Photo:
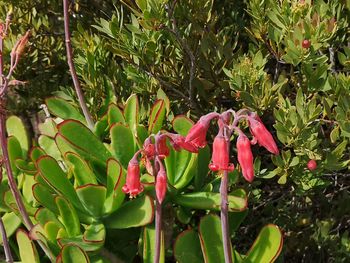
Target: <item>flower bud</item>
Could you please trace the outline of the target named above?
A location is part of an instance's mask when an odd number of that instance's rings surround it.
[[[242,133],[238,137],[236,146],[237,148],[237,153],[238,161],[241,167],[243,176],[248,182],[252,182],[254,178],[253,153],[252,155],[250,139],[246,138],[248,137]]]
[[[167,179],[165,170],[163,168],[159,170],[159,171],[156,178],[156,183],[155,187],[157,199],[160,204],[162,203],[165,197],[167,189]]]
[[[270,152],[276,155],[280,154],[276,144],[271,134],[267,129],[262,122],[258,121],[253,118],[249,118],[250,129],[252,134],[256,139],[259,145],[264,147],[265,148]]]
[[[185,139],[186,144],[187,143],[191,143],[193,145],[198,148],[203,148],[207,145],[206,138],[206,134],[208,130],[210,123],[211,119],[221,116],[217,113],[210,113],[206,115],[201,117],[197,123],[193,126],[192,126],[187,135]]]
[[[317,163],[316,161],[312,159],[313,160],[309,160],[307,164],[307,168],[311,171],[315,171],[313,170],[317,169]]]
[[[224,136],[219,134],[215,138],[213,144],[213,148],[211,164],[209,164],[209,169],[213,171],[221,171],[226,170],[231,171],[234,169],[234,165],[229,163],[229,152],[228,143]]]
[[[134,158],[132,159],[131,159],[128,165],[127,171],[126,184],[122,187],[122,191],[127,194],[129,194],[131,198],[135,197],[137,195],[142,192],[144,188],[140,181],[140,167],[138,161]]]
[[[152,142],[151,138],[147,138],[144,142],[143,147],[143,151],[147,158],[149,159],[153,159],[155,154],[155,146]]]

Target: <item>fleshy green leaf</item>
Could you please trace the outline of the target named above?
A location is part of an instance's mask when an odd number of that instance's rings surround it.
[[[77,120],[81,122],[85,123],[85,120],[83,116],[79,111],[77,108],[67,101],[61,98],[56,97],[52,97],[47,99],[46,100],[46,104],[50,112],[51,113],[56,116],[59,117],[64,120],[71,119]]]
[[[74,237],[80,234],[80,224],[78,216],[75,209],[74,208],[66,199],[58,195],[55,199],[57,207],[58,207],[59,213],[61,217],[62,222],[69,237]]]
[[[22,263],[38,263],[40,262],[38,253],[34,244],[29,237],[27,232],[26,231],[22,229],[18,229],[16,233],[17,245],[18,243],[19,248],[19,252],[21,260]]]
[[[142,226],[150,223],[153,219],[154,214],[154,210],[153,199],[146,195],[145,196],[136,198],[136,199],[127,202],[123,205],[117,211],[113,213],[104,220],[105,224],[107,228],[113,228],[118,229],[134,227]]]
[[[19,142],[23,152],[25,155],[28,151],[29,147],[29,141],[26,128],[25,127],[22,121],[19,117],[15,116],[10,116],[6,121],[6,127],[8,135],[8,136],[12,136],[16,137]]]
[[[144,226],[142,238],[142,243],[143,251],[142,249],[143,261],[145,263],[150,263],[154,262],[155,248],[154,246],[155,242],[156,235],[155,228],[154,226],[149,225],[145,227]],[[164,263],[164,236],[162,231],[161,240],[160,254],[160,258],[159,263]]]
[[[254,243],[248,252],[246,257],[243,262],[251,263],[260,262],[274,262],[280,253],[282,249],[283,243],[283,237],[281,232],[279,228],[275,225],[270,224],[264,227],[263,227],[259,234]]]
[[[56,263],[78,263],[76,262],[83,263],[88,263],[90,262],[88,257],[84,250],[82,249],[78,246],[74,244],[67,244],[63,246],[61,251],[58,257],[57,258]]]
[[[180,116],[175,117],[172,124],[174,130],[178,133],[183,136],[186,136],[188,132],[193,125],[193,123],[190,119],[183,115],[178,115]]]
[[[137,96],[134,94],[127,99],[127,100],[125,104],[124,113],[125,119],[131,129],[132,130],[136,130],[136,125],[138,124],[139,118],[139,113],[138,115],[139,109],[139,104]]]
[[[6,232],[8,238],[12,236],[12,235],[21,224],[22,223],[20,218],[13,212],[8,212],[10,213],[5,213],[2,217],[2,219]],[[3,241],[1,233],[0,234],[0,245],[2,245]]]
[[[195,192],[193,193],[184,194],[174,197],[174,200],[177,204],[192,208],[198,209],[209,210],[213,210],[220,211],[221,197],[219,193],[205,192]],[[238,211],[242,211],[246,209],[247,205],[247,200],[248,199],[232,195],[228,195],[228,200],[229,206],[228,208],[230,212]]]
[[[81,158],[78,154],[70,152],[69,152],[64,155],[67,160],[73,173],[74,177],[76,181],[76,186],[79,186],[89,184],[97,184],[97,181],[95,175],[90,168],[86,162],[86,161]]]
[[[107,190],[105,186],[101,185],[98,185],[88,184],[87,185],[83,185],[77,188],[76,191],[79,198],[88,213],[93,216],[97,218],[101,216],[106,196],[106,192]]]
[[[198,234],[192,228],[191,230],[187,230],[179,234],[175,242],[174,249],[174,255],[176,259],[177,262],[182,263],[189,263],[187,262],[195,263],[199,263],[204,262],[200,244],[200,240]]]
[[[160,99],[155,102],[151,110],[149,121],[148,132],[151,134],[156,134],[162,127],[166,111],[165,106],[165,101]]]

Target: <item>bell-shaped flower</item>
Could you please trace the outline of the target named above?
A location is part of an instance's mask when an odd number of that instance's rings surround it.
[[[225,170],[232,171],[234,170],[234,165],[231,163],[229,163],[229,146],[228,142],[224,136],[219,132],[219,133],[215,138],[213,144],[213,148],[212,155],[211,164],[209,164],[209,169],[213,171],[221,171]]]
[[[157,199],[160,204],[162,203],[165,197],[167,189],[167,179],[166,172],[163,166],[161,164],[161,167],[157,175],[156,179],[156,183],[155,187]]]
[[[140,181],[140,167],[138,162],[136,158],[134,157],[135,158],[131,159],[128,165],[127,171],[126,182],[122,189],[123,192],[130,195],[131,199],[137,195],[142,192],[144,188]]]
[[[146,158],[151,159],[153,159],[155,154],[155,146],[152,142],[151,138],[147,138],[144,142],[143,147],[143,153],[145,154]]]
[[[254,178],[253,153],[252,155],[250,139],[246,138],[248,137],[242,133],[238,136],[236,145],[237,149],[237,153],[238,161],[241,167],[243,176],[248,182],[252,182]]]
[[[276,143],[271,134],[267,129],[262,122],[257,120],[253,118],[249,118],[250,131],[257,141],[259,145],[264,147],[265,148],[270,152],[276,155],[280,154],[276,144]]]
[[[192,126],[187,135],[185,139],[185,143],[190,143],[194,146],[198,148],[202,148],[206,146],[207,142],[206,140],[206,136],[210,123],[211,120],[220,116],[218,113],[209,113],[208,115],[202,116],[194,126]]]

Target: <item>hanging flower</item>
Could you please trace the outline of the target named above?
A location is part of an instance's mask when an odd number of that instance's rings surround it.
[[[229,152],[228,143],[224,136],[223,136],[220,131],[219,133],[215,138],[213,144],[213,148],[211,164],[209,165],[209,169],[213,171],[221,171],[225,170],[232,171],[234,170],[234,165],[231,163],[229,163]]]
[[[140,181],[140,167],[138,162],[136,158],[134,157],[135,158],[131,159],[128,165],[127,171],[126,184],[122,187],[122,191],[125,193],[130,195],[130,199],[142,192],[144,188]]]
[[[263,123],[253,118],[248,118],[249,122],[250,128],[252,134],[255,138],[260,146],[262,146],[268,150],[270,152],[276,155],[280,154],[276,144],[271,134],[266,128]]]
[[[208,130],[210,123],[211,120],[220,116],[218,113],[210,113],[206,115],[201,117],[197,123],[193,126],[192,126],[187,135],[185,139],[185,143],[190,143],[194,146],[198,148],[202,148],[206,146],[207,142],[206,141],[206,134]]]
[[[247,137],[247,136],[242,133],[238,137],[236,146],[237,148],[237,155],[238,161],[242,169],[242,173],[244,178],[249,182],[252,182],[254,178],[253,156],[251,149],[251,145],[250,141]]]
[[[183,149],[190,152],[194,153],[198,153],[198,148],[191,143],[185,141],[185,137],[178,134],[176,134],[168,133],[167,135],[170,139],[170,141],[174,149],[174,150],[179,151]]]
[[[166,140],[167,139],[166,136],[161,136],[157,143],[156,148],[157,146],[157,153],[159,157],[159,158],[163,159],[168,156],[169,156],[170,152],[170,151],[167,145]]]

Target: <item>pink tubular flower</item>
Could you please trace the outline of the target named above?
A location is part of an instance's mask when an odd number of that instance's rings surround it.
[[[198,148],[202,148],[206,146],[207,142],[206,141],[206,134],[208,130],[210,123],[212,119],[221,116],[217,113],[210,113],[206,115],[201,117],[197,123],[193,126],[192,126],[187,135],[185,139],[185,143],[190,143],[194,146]]]
[[[157,175],[156,179],[156,183],[155,187],[157,199],[160,204],[162,203],[165,197],[167,189],[167,179],[165,170],[164,169],[160,169]]]
[[[213,171],[221,171],[225,170],[232,171],[234,170],[234,165],[231,163],[229,163],[229,154],[228,143],[224,136],[220,134],[215,137],[213,144],[212,161],[210,165],[209,163],[209,169]]]
[[[174,134],[168,133],[167,136],[171,139],[171,143],[174,149],[174,150],[179,151],[183,149],[190,152],[194,153],[198,153],[198,148],[191,143],[185,141],[185,137],[178,134]]]
[[[252,182],[254,178],[253,156],[252,154],[250,141],[247,137],[247,136],[242,133],[238,137],[236,146],[237,148],[238,161],[242,169],[242,173],[244,178],[249,182]]]
[[[264,125],[263,123],[253,118],[249,118],[250,129],[252,134],[256,139],[259,145],[264,147],[265,148],[270,152],[276,155],[280,154],[276,144],[271,134]]]
[[[143,151],[147,158],[149,159],[153,159],[155,154],[155,146],[152,142],[151,138],[147,138],[144,142],[143,147]]]
[[[126,184],[122,187],[122,191],[127,194],[129,194],[131,198],[135,197],[137,195],[142,192],[144,188],[140,181],[140,169],[139,164],[136,158],[132,158],[134,159],[131,159],[128,165],[127,171]]]

